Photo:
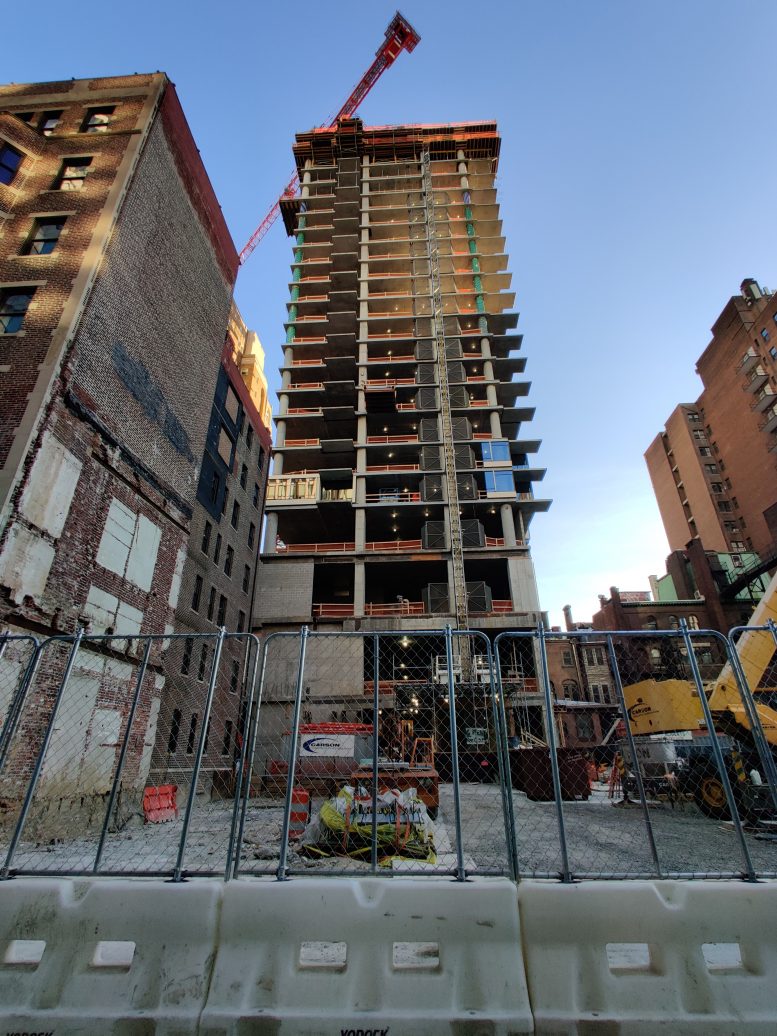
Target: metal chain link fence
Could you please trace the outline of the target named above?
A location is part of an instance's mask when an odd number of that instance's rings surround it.
[[[777,692],[770,661],[777,643],[774,625],[730,635],[688,629],[682,622],[676,631],[501,633],[493,642],[481,631],[430,630],[329,633],[305,628],[293,633],[134,636],[84,634],[43,639],[13,634],[0,636],[0,866],[3,877],[26,873],[71,874],[261,876],[395,874],[442,876],[499,875],[556,878],[777,877],[777,783],[773,753]],[[587,693],[557,675],[581,658],[603,676]]]

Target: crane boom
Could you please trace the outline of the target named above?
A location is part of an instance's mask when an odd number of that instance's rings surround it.
[[[403,50],[411,52],[420,40],[420,36],[398,10],[385,32],[385,39],[376,52],[375,59],[354,88],[348,98],[336,114],[326,123],[328,127],[334,126],[340,118],[347,117],[354,113],[383,73],[396,59]],[[277,200],[240,253],[240,264],[244,263],[276,220],[280,211],[280,204]],[[299,185],[299,177],[296,170],[281,194],[282,198],[294,197]]]

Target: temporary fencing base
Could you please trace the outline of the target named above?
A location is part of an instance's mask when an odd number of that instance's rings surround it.
[[[108,1033],[221,1036],[250,1033],[295,1034],[389,1033],[393,1036],[509,1036],[513,1034],[677,1034],[766,1036],[777,1031],[777,950],[773,922],[777,907],[775,883],[697,882],[603,882],[572,885],[482,877],[462,884],[440,879],[304,878],[278,883],[263,878],[224,883],[200,879],[172,884],[153,879],[76,879],[20,878],[0,884],[0,1012],[5,1031],[103,1036]]]

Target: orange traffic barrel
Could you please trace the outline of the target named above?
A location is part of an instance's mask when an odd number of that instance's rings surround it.
[[[292,791],[289,832],[289,840],[298,840],[304,832],[310,817],[310,796],[307,790],[297,786]]]

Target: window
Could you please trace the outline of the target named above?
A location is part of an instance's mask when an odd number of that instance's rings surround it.
[[[743,552],[747,550],[746,544],[742,541],[736,540],[731,540],[731,547],[732,551]]]
[[[231,693],[236,693],[238,688],[239,678],[239,664],[237,660],[232,660],[231,665],[230,682],[229,689]]]
[[[704,430],[700,429],[694,429],[692,433],[693,438],[698,441],[705,441],[706,438]]]
[[[562,666],[567,667],[572,667],[573,663],[572,650],[562,650]]]
[[[485,487],[487,492],[502,493],[515,493],[515,486],[512,472],[508,471],[486,471],[484,476],[485,480]]]
[[[31,111],[29,112],[21,112],[12,113],[20,120],[25,123],[29,125],[31,124],[35,116],[35,112]]]
[[[711,457],[711,450],[706,446],[700,446],[699,449],[699,454],[704,457]]]
[[[231,385],[227,389],[224,406],[227,413],[231,418],[233,422],[237,424],[240,410],[240,406],[238,398]]]
[[[214,613],[216,597],[216,589],[213,585],[210,590],[208,603],[207,616],[208,620],[212,622]]]
[[[38,125],[39,132],[46,136],[50,136],[58,125],[60,121],[63,111],[60,110],[56,111],[47,111],[42,113]]]
[[[689,615],[687,620],[689,629],[696,630],[700,629],[699,624],[698,616],[694,614]]]
[[[248,472],[248,468],[246,464],[243,464],[241,468],[240,480],[240,484],[242,489],[246,489]]]
[[[253,427],[249,424],[246,431],[246,446],[248,450],[250,450],[253,442]]]
[[[245,564],[244,569],[242,587],[243,592],[248,592],[250,584],[251,570],[249,566]]]
[[[593,701],[597,703],[601,703],[601,694],[600,685],[596,684],[591,684],[591,690]]]
[[[688,411],[687,415],[689,422],[696,422],[700,421],[700,415],[696,412],[692,412]]]
[[[11,288],[0,290],[0,334],[13,334],[21,330],[25,315],[36,290],[33,286],[29,288]]]
[[[5,143],[0,143],[0,183],[10,185],[15,177],[22,159],[22,154],[14,148]]]
[[[220,475],[214,471],[211,478],[210,495],[210,501],[215,504],[217,502],[220,489]]]
[[[239,502],[235,501],[233,503],[231,519],[231,524],[233,528],[237,529],[239,524],[240,510]]]
[[[103,106],[88,109],[81,127],[81,132],[86,133],[101,133],[106,132],[111,121],[111,117],[115,110],[115,106]]]
[[[231,546],[227,546],[225,554],[224,573],[231,578],[234,556],[234,551]]]
[[[603,703],[611,703],[611,698],[609,685],[605,683],[601,684],[602,698]]]
[[[219,435],[218,446],[218,454],[231,471],[234,448],[234,443],[226,428],[222,425]]]
[[[510,463],[510,450],[509,443],[501,441],[485,442],[481,444],[481,455],[484,463]]]
[[[203,586],[203,578],[198,574],[195,578],[194,591],[193,591],[191,607],[193,611],[198,612],[200,607],[201,598]]]
[[[184,641],[184,645],[182,654],[181,667],[180,671],[182,675],[188,675],[190,670],[191,660],[193,648],[193,638],[187,637]]]
[[[591,716],[585,713],[575,714],[575,725],[578,738],[582,740],[593,740],[594,736],[594,731],[593,720]]]
[[[197,679],[200,681],[204,680],[207,665],[208,651],[208,646],[206,643],[202,643],[201,648],[198,669]]]
[[[222,542],[222,537],[219,532],[216,537],[215,547],[213,560],[214,564],[218,564],[221,550]]]
[[[257,469],[260,474],[263,470],[265,461],[265,452],[260,445],[258,453],[257,462]]]
[[[259,504],[260,490],[260,486],[255,483],[253,492],[252,503],[255,508],[258,508]]]
[[[226,622],[227,606],[227,598],[222,594],[219,599],[219,603],[217,619],[217,624],[220,626],[224,626]]]
[[[654,615],[648,615],[646,618],[642,628],[646,630],[655,630],[658,628],[657,621]]]
[[[679,629],[679,620],[677,616],[671,613],[668,618],[668,629],[675,630]]]
[[[777,346],[773,346],[769,348],[769,353],[770,357],[774,360],[777,360]]]
[[[88,174],[92,163],[92,157],[64,158],[59,175],[53,184],[53,190],[72,191],[83,189]]]
[[[723,493],[724,488],[722,483],[718,482],[712,482],[710,485],[711,491],[718,494]]]
[[[708,463],[704,465],[705,471],[709,474],[714,474],[718,472],[718,468],[717,464],[713,462],[714,463]]]
[[[194,750],[194,746],[198,719],[198,714],[193,714],[191,718],[186,750],[187,754],[192,754]]]
[[[39,218],[35,219],[31,233],[22,249],[22,254],[31,255],[42,255],[49,254],[54,251],[67,217],[63,216],[49,219]]]
[[[209,548],[212,529],[211,523],[206,521],[203,531],[201,546],[202,552],[207,554]]]
[[[245,612],[241,610],[238,615],[237,632],[241,632],[245,629],[246,617]]]
[[[252,522],[249,527],[248,538],[247,542],[249,548],[253,548],[256,531],[256,526]]]
[[[168,745],[168,753],[174,753],[177,748],[180,732],[180,728],[182,715],[180,709],[173,709]]]
[[[585,652],[587,665],[592,666],[602,666],[605,664],[604,653],[600,647],[586,647]]]
[[[760,335],[763,341],[765,342],[769,341],[770,337],[770,332],[765,328],[761,328]]]
[[[223,739],[221,750],[221,755],[228,755],[231,749],[233,725],[232,721],[225,721]]]
[[[717,502],[718,511],[725,512],[731,512],[731,503],[726,500],[721,500]]]
[[[205,731],[203,743],[203,753],[207,752],[212,716],[208,721]]]

